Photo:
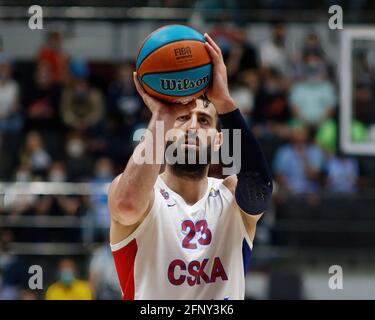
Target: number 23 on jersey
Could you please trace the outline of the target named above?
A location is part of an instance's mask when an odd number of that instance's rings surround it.
[[[206,220],[199,220],[195,223],[190,220],[184,220],[181,225],[183,234],[186,234],[182,242],[182,247],[188,249],[197,249],[197,244],[204,245],[210,245],[212,238],[212,234],[209,228]]]

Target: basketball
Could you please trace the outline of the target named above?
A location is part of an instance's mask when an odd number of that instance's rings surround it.
[[[143,42],[138,52],[136,60],[136,68],[139,82],[147,93],[158,99],[171,103],[186,103],[204,94],[210,84],[212,67],[211,59],[204,45],[205,41],[204,37],[201,33],[190,27],[182,25],[170,25],[158,29],[151,33]]]

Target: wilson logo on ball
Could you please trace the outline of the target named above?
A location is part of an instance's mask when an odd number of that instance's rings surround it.
[[[181,79],[177,80],[173,79],[160,79],[161,88],[164,90],[170,91],[179,90],[177,91],[182,91],[199,87],[204,84],[209,82],[209,76],[208,74],[203,77],[195,81],[190,79]]]

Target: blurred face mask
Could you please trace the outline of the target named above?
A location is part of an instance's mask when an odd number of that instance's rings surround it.
[[[69,142],[67,148],[67,152],[70,156],[75,157],[80,157],[84,152],[84,147],[82,142],[78,140],[74,140]]]
[[[316,61],[311,61],[307,63],[306,62],[304,73],[307,80],[311,82],[316,82],[322,79],[322,78],[324,74],[324,65],[322,62]]]
[[[62,270],[59,275],[59,281],[65,285],[70,285],[74,280],[74,272],[71,270]]]
[[[265,84],[265,91],[269,94],[275,94],[279,92],[280,91],[278,85],[273,81],[267,81]]]
[[[64,182],[66,178],[65,173],[59,170],[54,170],[49,173],[49,181],[54,182]]]
[[[108,178],[112,176],[112,173],[110,169],[105,168],[101,168],[100,170],[99,168],[96,174],[98,178]]]

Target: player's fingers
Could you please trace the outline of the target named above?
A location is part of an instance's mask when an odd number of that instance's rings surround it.
[[[219,55],[211,45],[211,44],[207,42],[206,41],[205,46],[214,64],[218,63],[220,59],[220,56]]]
[[[133,72],[133,77],[135,86],[139,94],[143,100],[143,101],[147,106],[152,102],[153,98],[144,90],[139,82],[136,72]]]
[[[194,99],[188,103],[184,104],[177,103],[170,106],[177,112],[180,113],[186,112],[184,111],[189,111],[194,108],[196,107],[196,99]]]
[[[133,72],[133,77],[136,88],[138,92],[142,98],[145,104],[146,104],[147,106],[150,101],[151,97],[149,95],[143,88],[140,84],[138,79],[137,74],[136,72]]]
[[[216,44],[214,40],[206,33],[205,32],[204,36],[207,42],[212,46],[219,56],[223,55],[222,54],[220,47]]]
[[[147,94],[144,90],[140,84],[138,79],[137,74],[136,72],[133,72],[133,78],[136,88],[138,92],[141,96],[144,99]]]

